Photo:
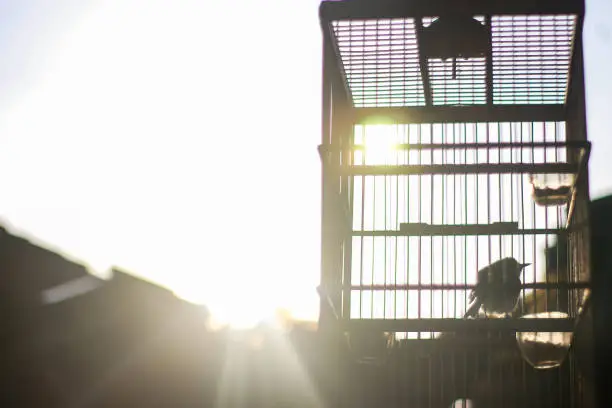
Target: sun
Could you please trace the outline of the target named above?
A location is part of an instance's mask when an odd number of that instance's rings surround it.
[[[390,165],[397,164],[398,147],[400,135],[397,126],[384,124],[379,124],[375,125],[367,125],[365,126],[359,125],[355,127],[355,144],[362,147],[355,153],[355,160],[356,164],[374,165]]]

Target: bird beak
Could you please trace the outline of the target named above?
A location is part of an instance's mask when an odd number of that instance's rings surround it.
[[[521,264],[521,269],[523,269],[528,266],[532,264],[530,263],[524,263],[526,264]]]

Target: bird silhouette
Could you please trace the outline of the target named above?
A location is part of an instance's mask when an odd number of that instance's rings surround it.
[[[512,257],[506,257],[491,264],[478,271],[477,282],[469,297],[471,304],[463,318],[472,317],[476,316],[482,306],[486,315],[504,315],[508,316],[516,307],[521,288],[521,284],[520,275],[523,269],[530,264],[520,263]]]

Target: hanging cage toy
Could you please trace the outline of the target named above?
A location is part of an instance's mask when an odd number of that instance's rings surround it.
[[[421,48],[423,55],[429,58],[438,58],[445,60],[452,58],[452,78],[456,80],[456,58],[478,58],[487,56],[489,48],[491,34],[489,28],[469,15],[457,14],[441,15],[427,27],[423,28],[421,36]]]

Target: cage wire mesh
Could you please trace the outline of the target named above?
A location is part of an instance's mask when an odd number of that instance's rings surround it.
[[[380,20],[349,20],[332,22],[337,42],[347,81],[352,93],[353,102],[356,107],[381,106],[423,106],[425,102],[422,79],[420,69],[414,19]]]
[[[577,16],[562,15],[519,15],[491,17],[492,72],[493,102],[497,104],[552,104],[564,102],[569,75],[569,67]],[[416,22],[413,17],[399,19],[343,20],[331,21],[340,57],[355,107],[426,106],[426,99],[420,65]],[[433,105],[486,104],[486,58],[457,59],[457,79],[451,79],[452,61],[429,58],[428,63]],[[426,17],[421,20],[422,27],[427,27],[438,17]],[[474,16],[481,24],[485,21],[483,16]]]
[[[522,279],[524,283],[547,283],[557,279],[557,270],[547,266],[558,236],[565,236],[567,201],[564,205],[539,206],[533,198],[533,184],[528,173],[496,173],[493,167],[490,173],[452,172],[453,166],[512,164],[543,165],[568,163],[565,127],[563,122],[518,123],[356,125],[354,131],[354,167],[357,171],[378,166],[420,166],[425,172],[427,166],[440,165],[439,174],[352,175],[352,260],[346,267],[350,268],[350,318],[368,319],[429,318],[458,318],[464,315],[468,301],[469,285],[475,285],[478,270],[501,258],[513,256],[520,262],[532,264],[525,270]],[[546,302],[531,302],[531,312],[568,310],[559,291],[540,289],[536,297],[544,296]],[[432,337],[436,333],[404,333],[408,337]],[[521,297],[534,296],[533,289],[524,289]],[[466,225],[474,228],[474,233],[465,230]],[[569,275],[561,278],[568,282]],[[479,230],[483,226],[493,229]]]

